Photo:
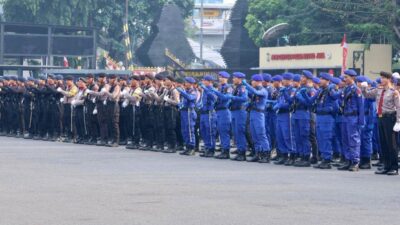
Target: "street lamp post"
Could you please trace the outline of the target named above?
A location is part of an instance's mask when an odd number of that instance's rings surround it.
[[[205,1],[201,0],[200,13],[200,59],[202,65],[203,63],[203,22],[204,6],[204,2]]]

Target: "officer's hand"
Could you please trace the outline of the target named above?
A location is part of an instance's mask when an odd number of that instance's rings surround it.
[[[63,91],[61,87],[58,87],[57,90],[57,92],[62,92]]]
[[[368,83],[366,82],[362,82],[361,85],[361,87],[365,87],[364,88],[368,87]]]
[[[123,108],[126,108],[128,106],[129,102],[126,100],[125,100],[122,105]]]
[[[93,111],[93,115],[96,115],[98,112],[96,107]]]
[[[63,103],[64,102],[64,98],[60,98],[60,102]]]
[[[280,104],[278,103],[273,106],[273,110],[276,111],[280,108]]]
[[[164,96],[163,100],[167,102],[170,100],[168,96]]]
[[[76,104],[76,100],[72,100],[71,103],[72,106],[75,106]]]
[[[393,129],[394,132],[399,132],[400,130],[400,122],[396,122],[396,123]]]
[[[149,93],[148,89],[147,91],[146,89],[144,92],[145,95],[148,95]]]

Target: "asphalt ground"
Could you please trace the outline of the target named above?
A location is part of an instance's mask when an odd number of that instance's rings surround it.
[[[298,168],[254,163],[238,162],[197,157],[126,149],[122,147],[112,148],[49,142],[0,137],[0,225],[121,225],[154,224],[182,225],[195,224],[235,225],[282,224],[400,224],[400,176],[391,177],[374,175],[373,170],[361,171],[356,173],[333,170],[324,171],[311,168]]]

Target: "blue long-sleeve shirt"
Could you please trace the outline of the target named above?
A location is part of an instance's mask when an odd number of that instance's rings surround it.
[[[192,109],[195,107],[197,99],[198,93],[195,88],[191,88],[189,89],[184,90],[182,89],[176,89],[180,92],[181,100],[181,107],[185,109]]]
[[[249,103],[248,92],[245,86],[240,84],[234,88],[233,93],[231,97],[231,110],[233,110],[246,109]]]
[[[250,106],[252,110],[263,111],[264,111],[267,103],[268,97],[268,92],[264,87],[260,86],[259,86],[255,88],[250,85],[246,83],[245,84],[247,91],[248,89],[250,100],[251,98]]]
[[[218,96],[215,108],[218,110],[219,109],[228,109],[230,105],[231,101],[232,93],[232,89],[231,85],[227,84],[223,84],[218,90],[213,89],[213,92]]]

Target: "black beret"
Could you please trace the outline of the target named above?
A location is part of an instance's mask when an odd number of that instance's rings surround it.
[[[380,74],[381,77],[384,77],[390,79],[392,78],[392,74],[387,72],[381,71]]]
[[[145,80],[146,76],[140,76],[140,80]]]
[[[94,75],[92,74],[88,74],[87,73],[86,78],[94,78]]]
[[[130,78],[133,80],[141,81],[139,80],[141,80],[140,76],[134,75]]]
[[[158,73],[155,77],[156,80],[165,80],[164,74],[163,76],[160,72],[159,75]]]
[[[23,77],[19,77],[18,80],[20,82],[26,82],[26,79]]]
[[[114,74],[110,74],[112,75],[109,75],[109,79],[116,79],[118,77]]]
[[[120,79],[127,81],[129,79],[128,76],[124,75],[125,76],[120,76]]]
[[[169,75],[165,78],[173,82],[175,82],[175,78],[172,76]]]
[[[63,76],[62,75],[58,75],[54,78],[57,80],[63,80]]]
[[[66,76],[65,79],[66,80],[70,80],[68,81],[74,80],[74,77],[69,75],[70,76]]]
[[[106,77],[106,74],[105,73],[101,73],[101,75],[100,73],[98,77],[102,78]]]
[[[176,79],[176,82],[182,84],[185,82],[183,78],[180,77]]]
[[[55,79],[55,76],[52,74],[48,74],[47,78],[50,79]]]
[[[10,80],[17,81],[18,80],[17,76],[12,76],[11,75]]]
[[[9,77],[5,76],[4,75],[3,80],[8,81],[9,81]]]
[[[85,83],[87,83],[87,82],[86,78],[82,77],[81,78],[80,76],[79,81],[81,81]]]
[[[145,77],[146,78],[153,80],[154,80],[154,76],[151,74],[146,74]]]

